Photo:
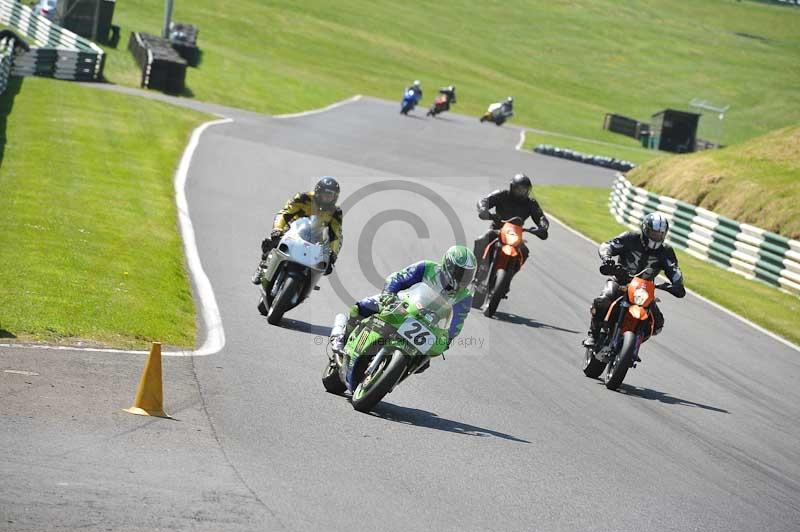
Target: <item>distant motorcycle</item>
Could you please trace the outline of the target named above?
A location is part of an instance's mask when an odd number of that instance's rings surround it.
[[[513,112],[501,103],[492,103],[488,108],[486,112],[480,119],[481,124],[486,121],[495,123],[498,126],[500,126],[513,116]]]
[[[434,102],[428,111],[427,116],[435,116],[449,109],[449,100],[447,96],[443,94],[438,94],[434,101]]]
[[[398,293],[396,302],[382,307],[378,313],[363,320],[351,332],[342,351],[334,351],[325,367],[322,378],[323,387],[330,393],[341,394],[347,391],[352,392],[351,402],[354,409],[367,413],[400,383],[423,367],[431,358],[440,355],[447,349],[449,334],[445,327],[452,313],[452,306],[440,293],[424,282],[420,282],[405,290]],[[332,335],[336,333],[338,328],[344,329],[348,317],[339,314]]]
[[[652,281],[639,277],[650,271],[646,269],[632,277],[622,268],[617,266],[614,275],[621,286],[625,286],[624,293],[615,299],[610,306],[602,323],[607,324],[599,333],[594,347],[586,347],[582,371],[587,377],[598,378],[605,368],[604,383],[609,390],[617,390],[622,383],[629,368],[635,368],[640,359],[638,355],[641,345],[652,336],[654,329],[654,319],[649,307],[657,300],[655,296],[655,288],[669,291],[672,286],[667,283],[657,285]]]
[[[308,297],[311,291],[318,288],[317,283],[326,270],[330,259],[330,250],[326,226],[320,223],[316,216],[300,218],[292,223],[276,247],[269,252],[261,278],[260,290],[261,298],[258,307],[259,312],[266,317],[269,323],[275,325],[279,324],[285,312],[295,307]]]
[[[404,94],[403,99],[401,103],[401,114],[406,115],[415,108],[415,107],[419,102],[419,93],[412,89],[407,89]]]
[[[482,308],[485,316],[492,317],[495,313],[500,302],[509,291],[511,280],[523,265],[524,261],[519,248],[523,242],[523,232],[537,234],[541,229],[522,228],[523,221],[518,216],[505,221],[498,236],[488,244],[483,252],[485,262],[476,275],[474,282],[474,294],[471,307],[478,309]]]

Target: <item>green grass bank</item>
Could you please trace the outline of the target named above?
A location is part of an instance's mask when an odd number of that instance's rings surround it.
[[[631,182],[652,192],[677,198],[708,209],[738,221],[747,223],[795,239],[800,238],[800,141],[800,126],[790,126],[721,150],[714,150],[653,160],[631,171],[627,175]]]
[[[13,89],[0,97],[0,129],[3,154],[0,158],[0,337],[19,341],[73,344],[85,340],[92,344],[142,348],[150,339],[176,346],[195,345],[195,311],[177,225],[173,180],[174,169],[194,127],[206,120],[205,115],[154,102],[49,79],[25,78],[16,96]]]
[[[694,96],[733,106],[726,119],[725,143],[737,142],[800,121],[800,69],[796,68],[800,50],[800,10],[734,0],[597,0],[590,2],[539,0],[509,0],[499,3],[477,3],[464,0],[397,3],[384,0],[236,1],[195,0],[175,3],[174,20],[198,24],[202,63],[187,73],[187,85],[196,98],[267,113],[283,113],[318,107],[357,93],[399,100],[402,88],[414,79],[422,79],[427,105],[438,86],[455,83],[458,94],[457,112],[479,115],[489,103],[513,94],[516,104],[515,124],[635,147],[635,140],[601,130],[605,112],[616,112],[645,120],[665,107],[684,108]],[[110,50],[105,74],[113,82],[136,86],[140,77],[126,45],[130,30],[160,33],[164,3],[150,0],[127,0],[116,5],[115,22],[123,28],[119,50]]]

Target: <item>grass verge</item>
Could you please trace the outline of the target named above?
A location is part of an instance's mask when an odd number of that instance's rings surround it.
[[[192,129],[207,118],[203,114],[145,100],[43,78],[26,78],[0,99],[0,337],[25,341],[74,344],[85,339],[90,343],[123,347],[141,347],[153,339],[175,346],[195,345],[195,311],[177,225],[173,183],[174,170]]]
[[[741,144],[721,149],[655,160],[637,168],[627,174],[631,182],[652,192],[681,199],[691,204],[698,205],[738,221],[747,223],[795,239],[800,237],[800,126],[792,126],[752,139]]]
[[[590,2],[539,0],[509,0],[499,3],[460,1],[395,3],[387,0],[235,1],[195,0],[175,4],[174,20],[198,24],[202,63],[187,73],[187,85],[196,98],[266,113],[283,113],[319,107],[358,93],[399,100],[402,89],[414,79],[422,79],[426,106],[439,86],[455,83],[458,93],[457,112],[480,116],[489,103],[513,95],[515,99],[515,124],[613,142],[618,136],[601,130],[605,112],[616,112],[644,120],[666,107],[685,109],[691,99],[697,97],[732,106],[725,120],[725,144],[742,140],[800,121],[797,58],[800,54],[800,11],[731,0],[597,0]],[[126,46],[130,31],[161,32],[164,3],[147,0],[117,2],[114,22],[123,28],[118,50],[109,49],[105,75],[113,82],[137,86],[140,75]]]
[[[800,298],[791,295],[756,281],[751,281],[676,249],[681,268],[684,274],[687,287],[747,319],[795,343],[800,345]],[[607,207],[609,191],[604,189],[564,186],[542,186],[535,187],[535,194],[545,210],[558,218],[571,227],[598,242],[605,241],[627,229],[616,222],[609,212]]]

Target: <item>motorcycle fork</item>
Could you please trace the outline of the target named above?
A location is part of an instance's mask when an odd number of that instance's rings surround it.
[[[622,326],[629,304],[628,302],[623,300],[620,303],[618,316],[615,324],[613,328],[613,333],[607,344],[607,356],[611,355],[616,356],[619,346],[619,342],[621,335]]]

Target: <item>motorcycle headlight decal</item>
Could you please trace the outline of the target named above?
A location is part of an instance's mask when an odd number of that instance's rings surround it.
[[[648,299],[649,295],[646,289],[640,287],[634,291],[633,300],[634,304],[641,306],[643,306]]]

